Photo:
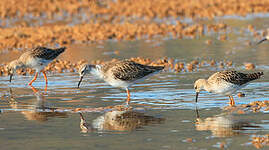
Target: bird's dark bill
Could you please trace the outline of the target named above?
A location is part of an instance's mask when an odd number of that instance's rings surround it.
[[[82,81],[83,77],[84,76],[81,76],[79,81],[78,84],[78,89]]]
[[[9,82],[11,82],[13,74],[10,74],[10,77]]]
[[[264,39],[263,39],[257,43],[257,45],[262,43],[263,42],[267,40],[266,38]]]
[[[196,92],[196,100],[195,98],[196,104],[198,102],[198,98],[199,92]]]

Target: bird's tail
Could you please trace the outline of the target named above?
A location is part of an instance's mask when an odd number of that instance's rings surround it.
[[[258,72],[254,73],[251,73],[246,76],[248,77],[250,81],[253,80],[259,79],[263,74],[264,76],[263,72]]]
[[[60,54],[64,52],[66,48],[67,47],[61,47],[54,50],[57,51],[58,54]]]
[[[164,68],[164,66],[152,66],[151,65],[152,69],[159,71],[163,70]]]

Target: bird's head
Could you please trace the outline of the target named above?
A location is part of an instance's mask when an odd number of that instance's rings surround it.
[[[267,35],[267,36],[258,42],[257,45],[263,43],[265,41],[269,40],[269,35]]]
[[[10,75],[10,80],[9,81],[11,82],[13,74],[17,71],[16,70],[24,67],[23,63],[19,62],[21,61],[15,60],[11,62],[7,65],[6,65],[5,69],[8,71],[8,75]]]
[[[200,79],[196,80],[194,84],[194,88],[196,92],[196,103],[198,100],[198,96],[200,92],[201,91],[205,89],[205,86],[207,81],[204,79]]]
[[[82,64],[79,68],[78,72],[80,76],[80,79],[78,85],[78,89],[80,85],[80,83],[81,83],[83,78],[85,75],[90,73],[94,67],[94,65],[84,64]]]

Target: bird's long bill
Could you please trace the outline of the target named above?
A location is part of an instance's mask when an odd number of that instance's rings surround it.
[[[81,76],[79,81],[78,84],[78,88],[79,88],[81,81],[82,83],[83,76]]]
[[[9,82],[11,82],[13,74],[10,74],[10,77]]]
[[[267,40],[265,37],[264,39],[263,39],[257,43],[257,45],[262,43],[263,42]]]
[[[196,114],[196,118],[200,118],[199,111],[199,110],[196,106],[195,110]]]
[[[198,102],[198,98],[199,92],[196,92],[196,100],[195,98],[196,104]]]

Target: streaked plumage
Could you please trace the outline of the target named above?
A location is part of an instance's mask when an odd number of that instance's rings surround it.
[[[214,74],[210,76],[207,80],[205,79],[199,79],[195,82],[194,87],[196,91],[196,103],[197,101],[199,92],[204,89],[205,90],[209,92],[226,95],[228,95],[230,99],[230,104],[233,105],[234,105],[234,101],[232,95],[235,92],[245,86],[246,86],[247,83],[253,80],[255,80],[259,78],[263,75],[263,72],[252,73],[248,74],[242,73],[235,71],[222,71],[220,72],[214,73]]]
[[[42,70],[52,61],[58,56],[65,51],[66,48],[64,47],[55,49],[51,49],[44,47],[36,47],[35,49],[29,50],[24,53],[17,59],[11,62],[7,65],[7,69],[9,70],[10,77],[10,81],[11,83],[12,76],[15,71],[20,68],[32,68],[36,70],[36,73],[34,78],[33,79],[29,84],[30,85],[36,80],[38,73],[42,71],[42,72],[46,81],[46,85],[47,83],[47,78],[45,72],[43,71]]]
[[[157,71],[159,71],[163,69],[165,67],[161,66],[148,66],[136,63],[132,61],[130,61],[126,60],[128,61],[123,61],[119,62],[109,63],[105,65],[101,68],[102,72],[104,72],[105,77],[107,78],[111,75],[116,79],[118,79],[124,81],[133,82],[137,80],[138,79],[144,78],[146,76]]]
[[[33,49],[29,51],[28,51],[30,56],[40,58],[44,60],[52,60],[59,56],[62,52],[64,52],[66,48],[64,47],[55,49],[51,49],[44,47],[38,47]],[[28,52],[24,53],[25,54]]]
[[[127,102],[128,104],[130,96],[128,88],[129,87],[133,84],[143,80],[148,77],[164,69],[164,67],[162,66],[150,66],[139,64],[129,60],[122,60],[124,61],[110,62],[103,65],[89,65],[85,64],[80,67],[79,71],[81,79],[80,80],[78,84],[78,88],[84,76],[84,75],[88,73],[90,73],[102,79],[106,82],[112,86],[117,87],[125,88],[127,91],[128,97]]]

